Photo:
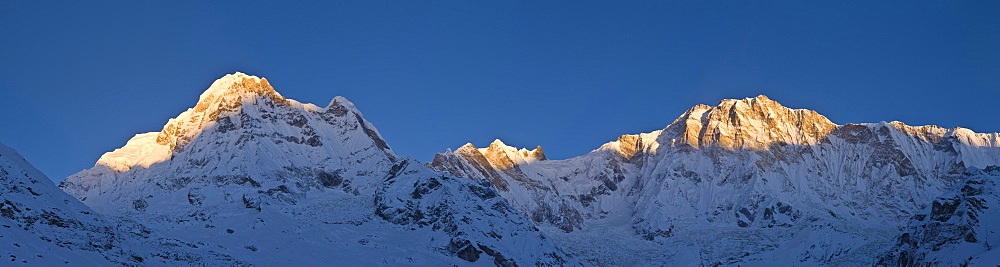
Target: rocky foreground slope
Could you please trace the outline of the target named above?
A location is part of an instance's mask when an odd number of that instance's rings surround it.
[[[1000,165],[1000,134],[984,134],[961,128],[946,129],[934,126],[909,126],[899,122],[837,125],[814,111],[788,108],[764,96],[739,100],[727,99],[715,106],[699,105],[690,109],[662,130],[636,135],[624,135],[583,156],[562,160],[547,160],[540,147],[529,151],[508,146],[498,140],[483,149],[470,144],[437,155],[427,167],[462,177],[490,182],[500,194],[527,215],[569,252],[591,263],[622,265],[683,263],[718,264],[800,264],[849,265],[873,264],[882,256],[888,262],[924,262],[925,258],[913,256],[912,247],[927,247],[918,241],[897,242],[900,235],[922,211],[933,206],[956,185],[967,182],[969,169]],[[964,262],[957,258],[945,262]]]
[[[411,158],[397,156],[371,123],[348,100],[337,96],[326,108],[297,102],[279,95],[267,80],[237,72],[217,80],[200,98],[196,105],[168,122],[161,131],[136,135],[123,147],[101,157],[95,167],[66,178],[59,187],[104,215],[132,218],[171,237],[207,246],[256,265],[402,265],[571,265],[575,263],[486,182],[474,181],[431,171]]]

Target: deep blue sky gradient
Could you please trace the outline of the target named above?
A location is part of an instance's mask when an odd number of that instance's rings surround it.
[[[2,1],[0,13],[0,141],[16,149],[55,181],[92,165],[101,154],[121,146],[134,134],[160,130],[167,120],[195,104],[200,93],[216,79],[235,70],[267,78],[286,97],[323,106],[339,94],[353,101],[377,127],[395,151],[427,161],[436,153],[469,142],[483,147],[496,138],[521,147],[543,146],[550,158],[561,159],[583,154],[618,136],[661,129],[694,104],[715,104],[723,98],[742,98],[765,94],[789,107],[814,109],[839,124],[898,120],[913,125],[963,126],[981,132],[1000,132],[997,103],[1000,93],[1000,1],[857,1],[816,4],[811,1],[766,2],[750,1],[659,1],[655,2],[535,1],[359,1],[355,3],[294,4],[283,1],[162,1]]]

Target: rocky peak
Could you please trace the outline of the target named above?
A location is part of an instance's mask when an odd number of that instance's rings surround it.
[[[521,152],[527,157],[535,158],[539,160],[547,160],[547,158],[544,154],[544,152],[541,146],[536,146],[536,148],[532,150],[527,150],[524,148],[518,151]]]
[[[477,165],[477,169],[495,169],[503,171],[520,172],[514,169],[519,165],[539,161],[547,160],[541,145],[531,150],[509,146],[498,139],[485,148],[478,148],[470,143],[464,145],[453,151],[450,150],[442,154],[438,154],[435,158],[428,166],[440,169],[456,156],[464,159]],[[484,175],[486,179],[495,176],[488,173]]]
[[[697,105],[691,108],[666,128],[668,140],[663,140],[674,146],[685,145],[697,148],[711,146],[717,146],[728,149],[739,149],[762,150],[775,143],[783,143],[801,145],[814,145],[837,126],[825,117],[811,110],[789,108],[762,95],[753,98],[721,100],[717,106]]]
[[[528,150],[524,148],[518,148],[507,145],[497,138],[486,148],[477,149],[496,167],[502,169],[508,169],[513,166],[540,160],[547,160],[541,147],[539,146],[532,150]]]
[[[237,72],[232,74],[228,74],[218,79],[204,92],[200,95],[199,104],[211,104],[215,99],[238,96],[264,96],[282,98],[269,83],[267,79],[245,74],[240,72]]]
[[[325,109],[311,104],[305,104],[281,96],[266,79],[237,72],[217,79],[200,97],[196,105],[168,121],[161,131],[135,135],[124,147],[105,154],[98,160],[97,165],[103,165],[119,172],[127,171],[136,166],[148,167],[152,164],[169,160],[201,136],[215,132],[235,136],[239,143],[258,138],[278,139],[274,143],[293,143],[319,147],[332,141],[322,139],[345,134],[350,130],[358,130],[371,139],[378,148],[390,159],[396,158],[394,154],[372,125],[364,119],[353,103],[340,96],[334,98]]]
[[[456,150],[456,152],[463,151],[474,151],[478,152],[478,148],[477,148],[471,143],[466,143],[466,144],[460,147]]]
[[[507,145],[499,139],[495,139],[494,141],[489,144],[488,148],[491,149],[506,148],[511,147]]]
[[[117,171],[126,171],[137,165],[147,167],[154,163],[169,160],[174,152],[181,148],[201,133],[204,129],[215,125],[224,117],[235,113],[241,110],[245,104],[255,104],[261,101],[269,103],[285,103],[289,101],[276,92],[266,79],[237,72],[232,74],[228,74],[214,81],[210,87],[200,95],[199,100],[195,107],[187,110],[176,118],[170,119],[160,132],[155,132],[139,134],[129,140],[126,146],[111,152],[106,153],[98,160],[97,165],[103,165]]]
[[[354,103],[348,100],[342,96],[337,96],[328,104],[327,109],[332,109],[332,111],[338,111],[335,109],[342,109],[345,111],[357,111],[357,109],[354,104]]]
[[[662,131],[658,130],[650,133],[637,134],[633,135],[622,135],[615,141],[610,142],[603,145],[597,150],[608,150],[613,151],[626,159],[631,159],[640,153],[658,148],[659,144],[656,139]]]
[[[289,102],[299,103],[284,98],[270,85],[267,79],[245,74],[240,72],[236,72],[217,79],[206,91],[202,93],[196,106],[174,119],[171,119],[157,137],[156,142],[160,145],[167,146],[174,150],[184,146],[184,140],[199,134],[205,128],[214,125],[223,117],[234,114],[241,111],[245,105],[266,105],[272,107],[278,105],[286,106],[292,104]]]

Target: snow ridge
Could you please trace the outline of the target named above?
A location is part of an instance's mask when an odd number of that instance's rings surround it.
[[[739,100],[727,99],[715,106],[699,105],[690,109],[662,130],[636,135],[624,135],[587,154],[566,160],[549,160],[509,164],[507,159],[484,157],[467,149],[470,145],[437,155],[427,166],[457,176],[490,181],[500,193],[567,249],[595,263],[616,265],[689,263],[714,264],[873,264],[909,219],[934,199],[961,181],[967,167],[983,168],[1000,164],[1000,153],[995,134],[979,134],[963,128],[946,129],[934,126],[909,126],[898,122],[836,125],[814,111],[788,108],[764,96]],[[609,242],[601,233],[624,232],[623,249],[612,249],[592,244]],[[624,251],[645,256],[625,257]],[[809,238],[818,235],[836,238]]]
[[[59,187],[103,214],[133,218],[185,241],[211,245],[251,264],[268,265],[288,264],[317,265],[335,262],[351,265],[447,265],[492,262],[505,265],[572,264],[572,260],[501,198],[488,186],[432,172],[410,158],[397,156],[374,127],[349,100],[336,96],[325,109],[288,99],[278,94],[266,79],[237,73],[216,80],[194,107],[169,120],[161,132],[138,135],[123,147],[102,157],[95,166],[67,178]]]

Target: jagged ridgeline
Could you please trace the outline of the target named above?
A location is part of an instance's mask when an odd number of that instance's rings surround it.
[[[932,238],[937,223],[918,223],[901,242],[899,231],[930,206],[953,207],[937,198],[954,193],[955,185],[980,181],[968,178],[971,169],[1000,165],[1000,133],[983,134],[962,128],[947,129],[935,126],[909,126],[899,122],[837,125],[815,111],[788,108],[766,97],[722,100],[717,106],[695,105],[662,130],[633,135],[623,135],[585,155],[564,160],[546,160],[539,147],[532,151],[510,147],[497,140],[484,149],[469,144],[437,155],[427,167],[462,177],[491,182],[496,190],[568,251],[599,265],[693,264],[866,265],[878,263],[903,263],[940,262],[963,263],[986,254],[935,254],[934,245],[913,240],[943,240],[956,243],[962,238]],[[968,233],[953,229],[957,236]]]
[[[193,107],[167,122],[162,131],[135,135],[123,148],[104,154],[92,168],[68,177],[59,187],[100,213],[115,217],[132,218],[164,234],[201,247],[212,247],[246,263],[271,266],[280,264],[323,265],[334,263],[351,265],[385,264],[446,265],[458,264],[537,265],[571,265],[575,263],[488,184],[432,171],[412,159],[396,155],[375,128],[349,100],[338,96],[325,107],[305,104],[280,96],[267,80],[237,72],[216,80]]]
[[[215,81],[192,108],[169,120],[161,131],[136,135],[122,147],[103,155],[92,168],[70,176],[56,188],[12,150],[0,145],[0,199],[0,224],[10,231],[0,232],[1,247],[12,262],[35,264],[216,265],[326,265],[332,262],[347,265],[628,265],[993,265],[999,257],[992,245],[1000,242],[990,225],[997,224],[997,181],[1000,170],[1000,134],[889,122],[838,125],[812,110],[788,108],[764,96],[723,100],[716,106],[696,105],[659,131],[622,136],[582,156],[564,160],[549,160],[540,147],[530,150],[511,147],[498,140],[483,149],[470,144],[439,154],[426,165],[395,154],[371,122],[348,100],[337,96],[325,108],[282,97],[267,80],[237,72]]]

